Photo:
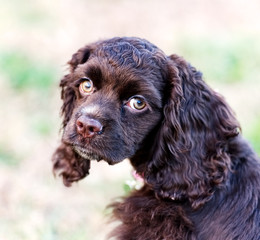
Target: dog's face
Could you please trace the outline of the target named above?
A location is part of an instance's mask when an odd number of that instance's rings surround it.
[[[66,89],[70,88],[73,95],[73,108],[64,127],[63,142],[71,146],[74,151],[83,158],[87,160],[105,160],[110,164],[114,164],[124,159],[133,157],[138,150],[143,147],[144,141],[152,130],[157,126],[162,117],[163,95],[164,89],[166,84],[163,78],[162,69],[158,62],[154,60],[154,56],[158,51],[163,56],[161,52],[155,48],[147,49],[143,46],[139,46],[135,43],[130,41],[98,44],[91,50],[87,47],[74,55],[74,61],[82,55],[80,60],[73,65],[73,60],[71,61],[72,69],[71,73],[66,76]]]

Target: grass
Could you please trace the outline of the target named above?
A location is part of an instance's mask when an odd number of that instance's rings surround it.
[[[37,60],[20,51],[9,51],[5,52],[1,51],[0,54],[0,65],[1,71],[5,76],[9,83],[11,87],[18,91],[22,91],[27,89],[31,89],[41,91],[49,91],[54,84],[57,74],[53,67],[49,66],[45,63]]]
[[[4,144],[0,144],[0,164],[3,164],[10,167],[17,167],[19,164],[19,158],[18,158],[16,153],[10,149],[9,148],[9,147]]]
[[[259,156],[260,154],[260,117],[255,120],[254,121],[250,129],[250,130],[245,132],[245,136],[249,139],[252,144],[253,148],[255,149]]]
[[[197,38],[191,40],[187,37],[182,39],[180,39],[178,45],[182,54],[195,66],[199,69],[203,69],[203,73],[208,81],[212,81],[229,84],[239,83],[245,81],[254,81],[258,78],[260,71],[258,67],[260,64],[260,48],[257,40],[253,38],[239,38],[238,40],[228,39],[219,39]]]
[[[50,135],[54,130],[55,123],[53,121],[47,114],[43,113],[38,113],[34,115],[32,119],[30,119],[30,125],[32,130],[38,135],[42,137],[46,137],[50,136]]]

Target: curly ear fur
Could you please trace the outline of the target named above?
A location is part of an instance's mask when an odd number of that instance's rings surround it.
[[[63,177],[63,181],[65,186],[70,186],[72,182],[77,181],[83,178],[89,174],[90,162],[82,158],[72,150],[71,146],[69,146],[62,142],[59,148],[55,152],[52,159],[53,163],[53,171]],[[72,81],[71,77],[74,71],[78,65],[86,62],[90,56],[91,50],[91,46],[86,46],[86,47],[79,49],[78,52],[73,55],[71,60],[68,63],[70,67],[70,73],[64,76],[60,83],[61,91],[61,99],[63,100],[63,104],[61,108],[61,113],[63,117],[63,128],[65,128],[70,119],[73,111],[76,98],[76,94],[72,85],[71,86]]]
[[[157,140],[152,151],[151,161],[148,165],[145,174],[146,180],[154,189],[158,196],[175,199],[175,200],[188,199],[192,204],[193,208],[197,208],[210,199],[217,186],[219,186],[225,182],[228,173],[231,166],[231,160],[228,154],[228,140],[238,135],[239,125],[234,116],[231,110],[222,97],[211,89],[206,84],[202,79],[202,74],[184,60],[176,55],[169,56],[169,88],[170,89],[168,100],[164,108],[164,118],[157,136]]]
[[[89,174],[90,165],[90,161],[82,158],[76,153],[72,150],[72,148],[64,143],[63,142],[60,146],[55,152],[52,159],[53,163],[53,168],[54,174],[58,173],[58,175],[63,177],[63,182],[65,186],[70,186],[72,182],[78,181],[79,180],[83,178],[87,175]]]

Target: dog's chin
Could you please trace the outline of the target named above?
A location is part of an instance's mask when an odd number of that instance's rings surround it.
[[[102,160],[106,162],[110,165],[113,165],[121,161],[114,161],[110,159],[108,159],[98,154],[93,151],[89,150],[79,146],[73,146],[73,150],[80,156],[84,159],[87,160],[94,161],[98,161],[98,162]]]
[[[93,152],[79,146],[73,146],[73,149],[78,155],[87,160],[96,161],[100,161],[104,158],[102,157],[96,153]]]

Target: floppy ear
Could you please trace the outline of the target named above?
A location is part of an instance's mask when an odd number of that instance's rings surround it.
[[[72,59],[67,63],[70,65],[71,69],[71,71],[74,71],[79,64],[83,64],[84,63],[88,60],[93,49],[92,45],[88,45],[84,47],[79,49],[77,52],[72,55]]]
[[[157,138],[152,151],[151,161],[148,165],[145,174],[146,181],[153,187],[158,196],[175,200],[188,199],[191,203],[193,208],[197,208],[210,199],[217,186],[225,182],[231,163],[228,151],[228,141],[239,134],[239,125],[234,116],[231,110],[222,97],[212,90],[202,79],[202,74],[184,60],[176,55],[171,55],[168,60],[169,71],[168,78],[169,90],[165,106],[163,110],[164,114],[164,118],[157,134]]]
[[[77,181],[85,177],[89,173],[90,165],[90,161],[84,159],[77,154],[73,151],[72,147],[63,142],[62,142],[53,155],[52,159],[53,165],[53,171],[63,177],[63,181],[65,186],[70,186],[72,182]],[[79,64],[83,64],[87,61],[89,57],[91,52],[91,46],[86,46],[86,47],[79,49],[78,52],[73,55],[71,60],[68,63],[70,67],[70,73],[64,76],[60,83],[61,91],[61,99],[63,100],[63,104],[61,108],[61,113],[63,117],[63,128],[65,128],[71,117],[73,110],[75,106],[76,95],[73,84],[73,73]]]
[[[58,174],[58,175],[63,177],[63,182],[65,186],[71,186],[71,182],[72,183],[79,180],[83,178],[87,175],[89,174],[90,164],[90,160],[83,159],[83,158],[73,151],[71,147],[64,143],[62,143],[57,149],[53,155],[52,159],[53,165],[53,171],[55,175]]]

